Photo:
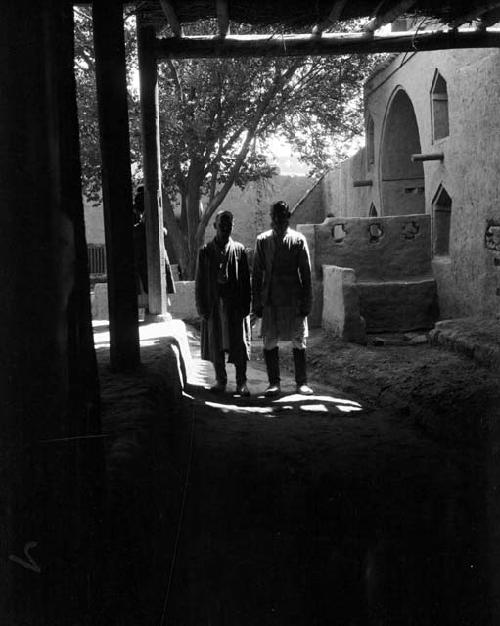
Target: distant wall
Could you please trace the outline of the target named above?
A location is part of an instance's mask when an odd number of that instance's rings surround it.
[[[218,210],[231,210],[235,217],[233,233],[233,238],[241,242],[245,247],[253,249],[257,235],[270,228],[270,210],[271,204],[279,200],[284,200],[293,208],[311,186],[312,180],[303,176],[280,176],[274,177],[268,181],[250,182],[243,191],[234,186]],[[215,233],[213,226],[214,219],[212,219],[205,232],[205,241],[212,239]]]
[[[244,190],[234,186],[230,191],[218,210],[231,210],[235,217],[233,237],[249,248],[253,249],[257,234],[270,228],[270,207],[273,202],[280,200],[286,200],[292,209],[310,188],[313,182],[310,178],[303,176],[288,176],[278,175],[268,180],[249,183]],[[87,243],[100,244],[105,244],[103,210],[102,203],[96,206],[84,200],[85,220]],[[212,219],[206,230],[205,241],[212,239],[215,233]],[[170,258],[174,260],[173,249],[167,244]]]
[[[83,200],[84,206],[84,213],[86,237],[87,243],[96,244],[105,244],[103,207],[101,203],[95,205],[84,198]]]

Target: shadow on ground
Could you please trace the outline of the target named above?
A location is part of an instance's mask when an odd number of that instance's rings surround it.
[[[489,624],[488,536],[483,463],[476,449],[433,442],[397,411],[351,392],[349,396],[326,383],[326,376],[312,382],[316,392],[312,397],[295,396],[292,378],[284,367],[283,395],[273,400],[264,397],[265,373],[260,362],[252,362],[248,375],[253,394],[250,398],[210,393],[211,367],[197,358],[197,335],[188,329],[193,356],[188,383],[182,395],[165,382],[165,366],[158,376],[160,344],[152,343],[144,354],[145,369],[134,378],[115,383],[114,398],[121,403],[131,389],[135,414],[107,416],[108,428],[115,433],[108,455],[110,482],[107,555],[109,566],[106,615],[119,624],[266,626],[270,625],[411,626]]]

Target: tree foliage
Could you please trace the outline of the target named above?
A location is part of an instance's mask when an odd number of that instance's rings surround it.
[[[271,177],[277,170],[269,157],[269,144],[276,135],[284,136],[294,148],[298,157],[309,166],[310,175],[320,175],[344,157],[351,138],[362,133],[362,82],[374,65],[374,58],[365,54],[333,57],[222,59],[170,60],[159,63],[160,129],[164,215],[184,276],[193,277],[198,247],[203,244],[205,230],[210,219],[234,184],[243,187],[250,181]],[[90,70],[93,56],[88,28],[82,24],[77,30],[77,71],[85,192],[92,197],[99,188],[95,93]],[[130,90],[130,119],[132,160],[137,162],[140,177],[140,147],[138,95]],[[136,64],[134,43],[135,34],[129,19],[126,23],[127,50],[131,72]]]

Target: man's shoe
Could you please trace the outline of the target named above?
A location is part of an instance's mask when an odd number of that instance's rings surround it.
[[[247,397],[251,395],[246,383],[244,383],[240,385],[237,385],[236,390],[236,394],[241,396],[243,397]]]
[[[263,394],[267,397],[273,397],[279,395],[281,391],[280,386],[279,384],[276,383],[270,384],[269,385]]]
[[[296,386],[296,391],[298,394],[305,395],[313,395],[313,391],[311,387],[309,387],[306,383],[302,383],[302,384]]]
[[[218,381],[211,387],[210,388],[210,392],[213,393],[224,393],[226,388],[226,383],[225,383]]]

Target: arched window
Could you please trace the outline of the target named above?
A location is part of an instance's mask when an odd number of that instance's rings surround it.
[[[452,201],[445,188],[440,185],[433,202],[433,252],[435,256],[449,256],[449,251]]]
[[[378,216],[378,213],[375,204],[372,202],[370,206],[368,216],[370,217],[374,217]]]
[[[432,125],[434,141],[441,139],[449,135],[449,126],[448,103],[447,85],[446,81],[438,70],[436,70],[433,81],[431,91]]]
[[[367,161],[367,166],[370,170],[374,164],[375,160],[374,132],[374,122],[372,116],[368,115],[366,130],[366,139]]]

